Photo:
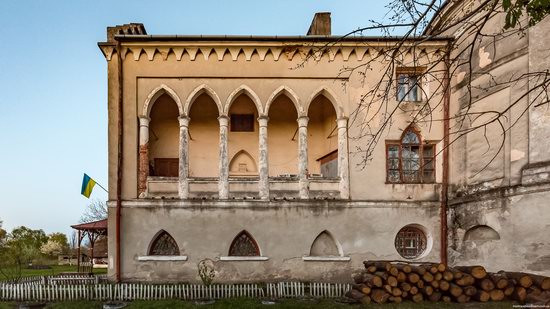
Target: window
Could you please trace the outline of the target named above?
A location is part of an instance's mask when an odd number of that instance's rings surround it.
[[[253,132],[254,130],[254,115],[252,114],[231,114],[230,117],[230,128],[232,132]]]
[[[329,232],[325,230],[318,235],[314,241],[311,247],[310,252],[310,256],[339,256],[341,255],[335,240]]]
[[[435,144],[426,143],[422,143],[419,132],[410,127],[404,131],[401,141],[386,141],[387,165],[387,183],[435,183]]]
[[[178,177],[179,173],[179,158],[154,158],[154,165],[153,169],[149,169],[152,176],[176,177]]]
[[[397,82],[397,99],[399,102],[406,101],[414,101],[412,102],[422,101],[422,82],[421,82],[423,70],[422,68],[416,68],[398,68],[396,76]]]
[[[260,251],[258,245],[249,233],[245,231],[243,231],[237,235],[233,241],[230,247],[229,256],[260,256]]]
[[[177,244],[171,235],[165,231],[161,231],[155,239],[151,245],[149,255],[158,255],[162,256],[179,255],[179,249]]]
[[[419,257],[426,250],[427,240],[426,236],[422,230],[416,227],[412,226],[404,226],[398,233],[395,239],[395,247],[398,252],[403,258],[410,259],[414,259]]]

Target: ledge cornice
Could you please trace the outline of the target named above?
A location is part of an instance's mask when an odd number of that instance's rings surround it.
[[[294,43],[284,42],[242,42],[238,41],[222,42],[187,42],[169,41],[165,42],[159,41],[145,42],[123,42],[121,49],[121,55],[124,60],[131,54],[130,58],[136,61],[143,57],[151,62],[157,57],[165,62],[171,54],[178,61],[195,61],[201,57],[207,62],[211,57],[220,61],[236,61],[240,60],[251,61],[255,54],[261,62],[269,59],[276,61],[286,60],[292,61],[296,56],[305,61],[308,57],[318,60],[334,61],[339,54],[344,62],[353,58],[358,61],[367,61],[377,57],[386,49],[396,42],[379,41],[349,42],[345,41],[331,43],[315,42],[298,42]],[[426,61],[433,61],[443,55],[442,51],[445,47],[446,41],[429,41],[420,43],[412,41],[404,44],[403,48],[415,46],[416,58],[427,58]],[[115,43],[97,43],[107,61],[110,61],[117,52]]]

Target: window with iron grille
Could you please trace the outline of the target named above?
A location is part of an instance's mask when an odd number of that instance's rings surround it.
[[[399,231],[395,239],[395,245],[396,249],[400,255],[404,258],[409,259],[414,259],[418,257],[423,254],[426,249],[427,240],[426,236],[422,230],[416,227],[410,226],[406,226]]]
[[[422,75],[425,69],[414,67],[404,67],[402,68],[398,68],[396,72],[397,90],[397,99],[399,102],[408,101],[416,102],[418,101],[422,101]]]
[[[179,250],[178,246],[176,242],[170,234],[164,231],[162,231],[154,240],[151,246],[150,250],[149,255],[159,255],[163,256],[172,255],[179,255]]]
[[[229,252],[229,256],[260,256],[260,251],[258,246],[256,242],[250,234],[245,231],[243,231],[237,235],[233,241],[230,247]]]
[[[410,127],[404,132],[400,141],[386,141],[387,169],[387,183],[435,183],[435,144],[426,142],[422,143],[420,135],[414,128]]]
[[[233,132],[253,132],[254,130],[254,115],[252,114],[231,114],[230,117],[230,130]]]

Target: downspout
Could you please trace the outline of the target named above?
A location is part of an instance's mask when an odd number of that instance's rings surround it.
[[[122,57],[121,52],[122,50],[120,41],[118,39],[116,48],[117,54],[118,76],[118,120],[117,131],[118,138],[117,171],[116,194],[116,226],[115,230],[116,236],[116,256],[115,265],[116,281],[118,284],[121,280],[121,259],[120,255],[121,223],[121,205],[122,199],[121,194],[122,190],[123,162],[123,154],[122,150],[123,146],[123,86]]]
[[[449,178],[449,141],[450,127],[449,123],[450,121],[449,117],[450,101],[450,78],[449,74],[450,66],[450,60],[451,44],[449,43],[447,48],[447,52],[445,58],[444,83],[444,115],[443,120],[444,118],[443,154],[443,170],[441,192],[440,217],[440,251],[441,249],[440,255],[441,263],[447,266],[448,262],[447,252],[448,246],[448,230],[447,213]]]

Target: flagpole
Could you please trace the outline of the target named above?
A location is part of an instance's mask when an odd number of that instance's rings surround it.
[[[105,189],[102,185],[97,182],[95,183],[107,193],[109,193],[107,189]]]

